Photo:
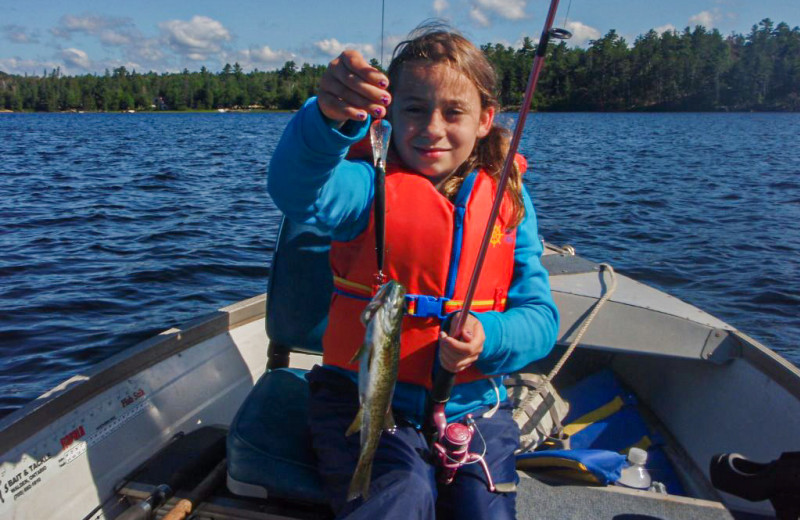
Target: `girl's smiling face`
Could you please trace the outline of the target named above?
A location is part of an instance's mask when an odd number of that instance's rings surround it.
[[[428,177],[435,183],[450,175],[469,158],[478,139],[486,136],[491,129],[494,115],[494,108],[482,108],[478,89],[466,76],[446,64],[419,61],[405,63],[393,88],[394,94],[390,112],[394,146],[403,162],[413,170]]]

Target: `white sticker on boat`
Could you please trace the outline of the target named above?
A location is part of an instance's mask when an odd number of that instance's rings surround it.
[[[58,465],[62,467],[73,461],[86,452],[88,448],[96,444],[120,428],[126,422],[136,416],[141,414],[148,406],[150,402],[140,402],[116,416],[101,424],[95,432],[87,437],[84,441],[77,442],[70,448],[60,453],[57,458]]]
[[[69,464],[86,454],[87,450],[120,429],[124,424],[144,412],[152,403],[144,386],[130,379],[98,400],[80,407],[70,414],[63,417],[41,431],[31,441],[6,454],[0,468],[0,515],[12,509],[16,501],[20,500],[42,484],[53,479]]]

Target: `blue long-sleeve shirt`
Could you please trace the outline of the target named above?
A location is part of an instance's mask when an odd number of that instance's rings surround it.
[[[315,98],[311,98],[289,123],[271,160],[268,178],[268,190],[278,208],[290,219],[314,226],[330,234],[333,240],[347,242],[361,234],[368,226],[374,190],[374,170],[368,162],[345,160],[350,146],[365,138],[370,121],[362,123],[350,121],[339,129],[332,127],[320,112]],[[483,326],[486,336],[483,349],[476,363],[482,373],[499,376],[518,370],[549,353],[555,341],[558,328],[558,311],[551,297],[547,272],[541,265],[542,244],[539,240],[535,212],[529,195],[523,190],[525,217],[517,229],[513,274],[507,297],[506,310],[474,313]],[[498,377],[492,382],[484,380],[455,386],[447,409],[448,416],[453,417],[474,411],[481,406],[493,405],[498,398],[505,399],[505,390]],[[397,384],[392,407],[403,412],[412,420],[421,421],[426,399],[426,389],[410,384]]]

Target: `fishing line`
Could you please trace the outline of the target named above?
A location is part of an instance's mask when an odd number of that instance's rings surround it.
[[[563,24],[561,25],[565,28],[567,28],[567,23],[570,10],[571,6],[572,0],[569,0],[568,7],[565,15]]]
[[[382,0],[382,5],[381,28],[381,42],[380,61],[381,69],[383,69],[384,45],[384,31],[385,23],[384,25],[385,15],[385,0]]]
[[[495,381],[490,377],[489,380],[493,387],[495,393],[496,401],[495,405],[488,411],[481,416],[485,418],[489,418],[493,417],[499,408],[501,403],[500,396],[499,388]]]

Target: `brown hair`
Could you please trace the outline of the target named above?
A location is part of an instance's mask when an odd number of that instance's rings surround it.
[[[405,63],[413,61],[427,61],[433,64],[444,63],[465,76],[474,84],[478,91],[482,110],[493,108],[498,111],[500,107],[496,94],[497,78],[494,69],[482,51],[461,35],[441,22],[435,21],[423,23],[411,32],[407,39],[397,45],[387,72],[391,86],[398,84],[399,76]],[[487,136],[479,139],[469,157],[456,173],[448,178],[439,189],[452,201],[458,191],[466,174],[478,168],[483,169],[498,182],[509,147],[510,131],[494,123]],[[525,214],[522,192],[522,175],[515,161],[506,189],[511,197],[514,215],[509,225],[514,228],[521,222]]]

